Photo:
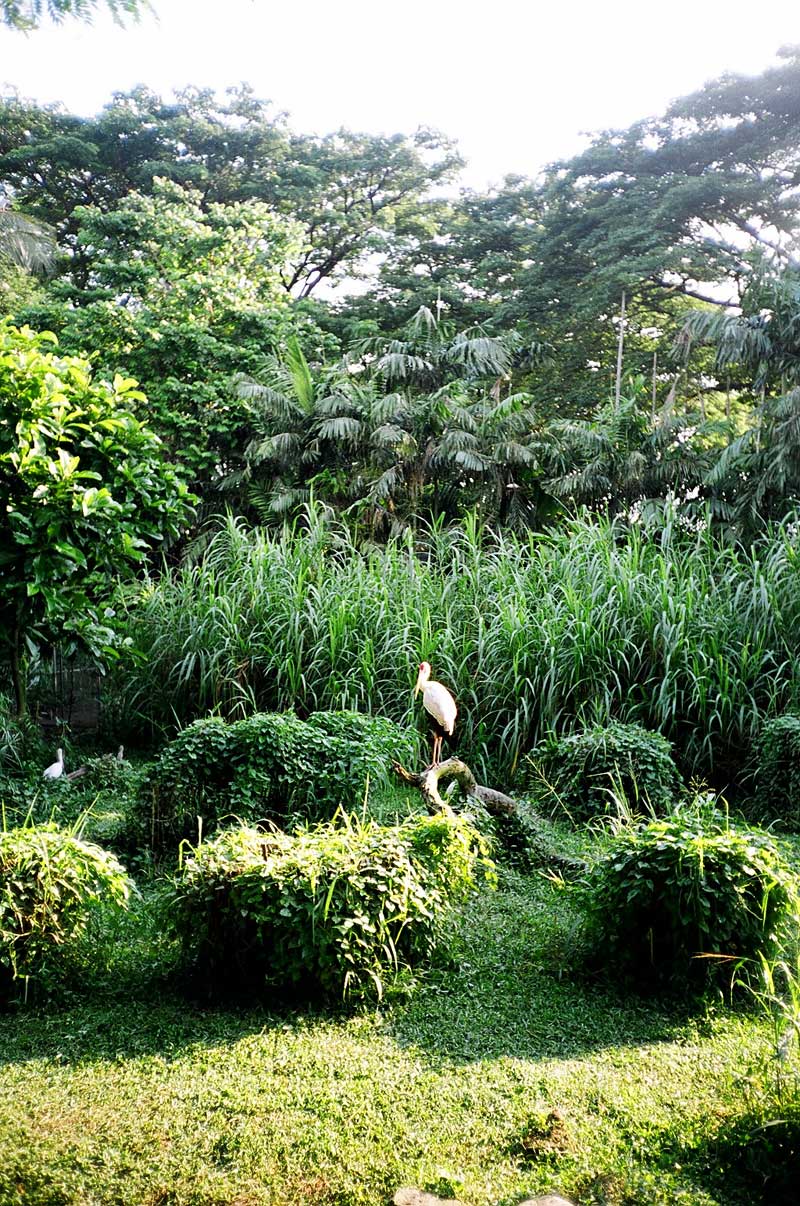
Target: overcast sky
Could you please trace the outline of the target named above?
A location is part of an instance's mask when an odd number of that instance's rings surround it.
[[[466,0],[296,0],[281,4],[260,0],[153,0],[158,15],[121,31],[102,13],[90,28],[73,21],[27,35],[0,31],[0,80],[39,102],[61,101],[73,113],[96,113],[115,92],[143,83],[165,95],[187,83],[220,89],[244,81],[289,114],[294,129],[325,133],[342,126],[369,132],[410,132],[423,123],[455,137],[469,162],[464,182],[481,189],[512,172],[533,175],[549,160],[575,152],[583,143],[581,132],[615,126],[661,111],[671,99],[692,91],[724,71],[758,73],[771,62],[779,45],[800,42],[799,0],[670,0],[656,5],[637,0],[547,0],[483,0],[473,5]]]

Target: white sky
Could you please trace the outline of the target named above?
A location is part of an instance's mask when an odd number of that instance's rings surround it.
[[[436,0],[281,0],[153,0],[159,20],[144,16],[140,25],[118,30],[103,12],[90,28],[73,21],[26,35],[0,30],[0,80],[39,102],[61,101],[72,112],[89,115],[98,111],[113,93],[143,83],[166,96],[185,84],[223,88],[244,81],[289,114],[294,129],[326,133],[342,125],[367,132],[409,132],[424,123],[455,137],[470,163],[463,181],[479,189],[498,182],[509,171],[533,176],[546,162],[580,149],[582,132],[628,123],[663,109],[670,99],[689,93],[723,71],[757,73],[770,63],[779,45],[800,42],[800,4],[795,0],[664,0],[657,5],[641,0]]]

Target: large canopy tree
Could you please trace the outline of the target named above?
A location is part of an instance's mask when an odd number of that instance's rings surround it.
[[[158,176],[197,188],[203,205],[257,200],[300,222],[305,237],[283,275],[283,287],[294,296],[308,296],[321,282],[359,273],[371,255],[383,252],[396,231],[425,219],[430,190],[452,179],[463,163],[450,140],[432,130],[421,128],[412,135],[367,135],[344,130],[325,136],[292,133],[283,116],[245,87],[230,89],[224,102],[208,89],[188,88],[170,102],[143,88],[115,96],[96,118],[86,119],[9,97],[0,107],[0,188],[24,210],[55,226],[67,245],[75,245],[78,206],[112,210],[130,190],[150,192]],[[71,266],[80,271],[80,259]]]
[[[51,286],[49,298],[23,315],[36,328],[55,330],[65,348],[77,353],[89,348],[107,373],[119,366],[138,379],[147,394],[150,420],[196,488],[202,489],[232,470],[244,449],[246,417],[229,384],[234,373],[259,371],[271,349],[279,346],[296,324],[311,333],[310,325],[291,315],[280,274],[301,240],[298,226],[258,201],[203,204],[200,192],[168,181],[156,181],[150,194],[131,193],[112,211],[90,206],[77,211],[76,247],[83,264],[80,283],[65,278]]]

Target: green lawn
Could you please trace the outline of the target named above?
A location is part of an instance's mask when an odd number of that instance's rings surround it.
[[[503,876],[499,892],[476,899],[459,933],[454,966],[437,968],[411,999],[356,1016],[201,1008],[156,991],[0,1016],[0,1203],[142,1206],[381,1205],[401,1184],[417,1184],[473,1204],[514,1203],[534,1191],[557,1189],[583,1203],[685,1203],[726,1206],[761,1200],[747,1177],[730,1175],[723,1136],[751,1107],[769,1057],[769,1031],[756,1015],[718,1005],[693,1014],[616,993],[578,975],[574,966],[575,922],[568,900],[546,878]]]

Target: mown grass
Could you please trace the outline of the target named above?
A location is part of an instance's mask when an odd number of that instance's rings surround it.
[[[522,757],[544,734],[619,719],[661,731],[675,743],[685,771],[722,784],[742,773],[763,717],[780,714],[800,700],[800,559],[793,527],[778,530],[749,552],[719,545],[708,532],[689,533],[667,521],[656,534],[586,517],[525,539],[479,532],[473,524],[452,532],[434,531],[420,541],[369,551],[357,550],[345,529],[313,519],[307,531],[272,536],[230,524],[213,538],[203,562],[162,576],[131,600],[126,633],[142,657],[121,663],[108,704],[120,724],[158,732],[214,709],[232,717],[259,710],[295,709],[301,716],[322,709],[353,708],[412,724],[420,712],[411,695],[418,663],[425,658],[458,696],[458,747],[486,780],[509,786]]]
[[[0,1203],[34,1203],[38,1206],[257,1206],[372,1206],[387,1202],[400,1184],[418,1184],[475,1205],[515,1202],[531,1192],[557,1189],[587,1203],[692,1203],[696,1206],[730,1206],[758,1199],[715,1181],[713,1146],[718,1130],[743,1118],[769,1052],[769,1032],[756,1015],[708,1004],[695,1017],[670,1006],[623,995],[581,975],[576,919],[567,895],[542,876],[521,877],[506,873],[498,892],[483,894],[467,911],[450,963],[436,967],[411,998],[354,1016],[266,1009],[212,1010],[152,991],[0,1016]]]

